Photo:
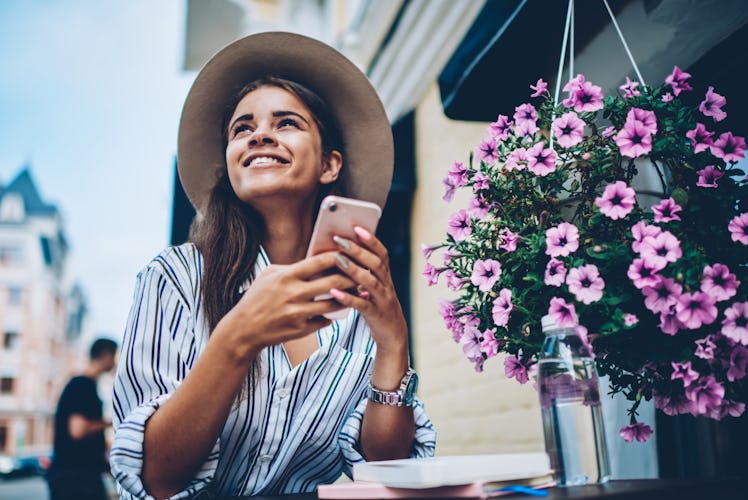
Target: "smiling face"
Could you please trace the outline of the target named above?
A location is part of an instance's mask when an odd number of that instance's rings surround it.
[[[228,141],[226,151],[226,159],[231,186],[239,199],[260,209],[269,203],[288,207],[289,203],[303,203],[306,210],[315,200],[320,184],[330,184],[337,178],[342,162],[342,156],[336,151],[324,153],[319,129],[310,110],[295,94],[279,87],[266,85],[250,92],[239,101],[228,123]]]

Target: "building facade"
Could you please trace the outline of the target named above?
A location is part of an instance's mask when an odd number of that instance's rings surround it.
[[[85,328],[86,302],[81,289],[69,283],[66,270],[68,248],[62,219],[58,209],[41,198],[29,170],[25,168],[7,185],[0,188],[0,452],[15,454],[29,448],[46,448],[51,447],[55,406],[61,390],[72,372],[81,368],[85,360],[85,351],[79,348],[78,342]]]

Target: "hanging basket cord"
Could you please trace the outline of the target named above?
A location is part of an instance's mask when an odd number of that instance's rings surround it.
[[[554,94],[554,110],[551,117],[551,123],[555,118],[555,109],[558,104],[564,62],[567,54],[567,43],[568,45],[569,69],[569,80],[574,79],[574,0],[569,0],[568,4],[561,50],[557,72],[555,89]],[[611,19],[611,21],[631,63],[639,81],[642,85],[646,85],[641,73],[614,15],[612,10],[609,5],[608,0],[602,0],[603,3]],[[550,148],[553,149],[554,139],[553,132],[551,126],[550,135]]]

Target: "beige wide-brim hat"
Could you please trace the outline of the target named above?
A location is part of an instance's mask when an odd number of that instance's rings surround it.
[[[287,32],[266,32],[248,36],[232,43],[215,54],[199,72],[187,96],[180,119],[177,156],[179,177],[186,194],[199,213],[204,214],[220,169],[226,169],[225,150],[222,137],[222,121],[228,105],[240,90],[248,83],[261,77],[272,75],[300,83],[317,93],[329,105],[341,129],[344,153],[343,170],[340,180],[345,196],[371,201],[383,207],[390,187],[393,168],[393,142],[390,124],[378,95],[366,76],[348,59],[337,50],[315,39]]]

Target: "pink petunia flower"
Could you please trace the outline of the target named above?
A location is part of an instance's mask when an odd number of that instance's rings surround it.
[[[732,240],[748,246],[748,213],[743,213],[731,219],[728,225],[728,230],[730,231]]]
[[[639,442],[647,442],[653,434],[653,428],[642,422],[638,422],[622,427],[619,432],[620,436],[627,442],[632,442],[635,440]]]
[[[492,317],[495,325],[501,327],[505,326],[508,324],[510,313],[513,308],[512,301],[512,290],[505,288],[500,291],[498,296],[493,302],[492,313]]]
[[[452,166],[447,175],[450,180],[451,185],[458,187],[465,186],[468,182],[469,172],[470,172],[469,168],[465,166],[463,162],[459,161],[455,161]]]
[[[690,74],[681,70],[678,66],[674,66],[673,72],[667,77],[666,76],[665,82],[670,85],[673,90],[674,95],[677,96],[683,91],[688,91],[693,90],[689,83],[688,85],[687,81],[691,76]]]
[[[552,124],[552,132],[559,145],[565,148],[570,148],[582,142],[584,132],[585,122],[579,118],[575,112],[569,111],[554,120]]]
[[[460,338],[459,341],[465,355],[470,361],[476,363],[476,371],[482,371],[482,363],[479,370],[477,363],[483,361],[483,357],[481,347],[481,343],[483,339],[483,335],[477,327],[472,325],[466,325]]]
[[[688,386],[694,381],[698,379],[700,375],[697,371],[693,369],[690,361],[683,363],[672,362],[671,365],[673,369],[673,372],[671,376],[671,380],[682,379],[684,387]]]
[[[526,121],[517,122],[514,128],[514,134],[518,137],[524,138],[527,137],[532,137],[539,129],[535,121],[529,120],[524,120]]]
[[[524,148],[515,148],[509,155],[506,161],[505,166],[507,170],[523,170],[527,165],[527,150]]]
[[[642,93],[635,87],[639,87],[639,82],[630,80],[630,78],[626,75],[626,83],[620,86],[619,88],[623,93],[623,98],[629,98],[638,96]]]
[[[537,175],[543,177],[555,171],[557,157],[555,151],[550,148],[545,148],[545,142],[542,141],[537,143],[527,150],[527,169]]]
[[[660,322],[658,326],[662,332],[672,336],[678,333],[678,332],[683,326],[680,322],[677,317],[676,307],[674,306],[667,311],[660,313]]]
[[[510,129],[513,123],[513,122],[509,120],[509,117],[501,114],[499,114],[497,118],[496,122],[490,123],[488,129],[489,135],[498,141],[504,141],[508,138]]]
[[[525,122],[529,122],[536,123],[538,117],[536,109],[533,105],[529,103],[525,103],[515,107],[515,113],[513,117],[516,124],[518,125]]]
[[[445,187],[445,192],[442,198],[445,202],[450,202],[453,200],[457,187],[452,182],[451,178],[447,175],[442,181]]]
[[[563,298],[557,297],[553,297],[550,301],[548,313],[559,328],[574,327],[578,324],[576,311],[573,303],[567,303]]]
[[[498,247],[505,250],[508,252],[513,252],[517,249],[517,245],[520,239],[519,234],[514,233],[510,230],[508,228],[504,228],[501,232],[501,238],[503,239],[503,243]]]
[[[505,375],[509,378],[515,378],[519,383],[524,384],[529,381],[529,376],[527,368],[516,356],[509,355],[505,358],[504,363]]]
[[[730,269],[725,265],[716,262],[713,266],[705,266],[703,274],[704,276],[701,282],[701,291],[709,295],[717,302],[727,300],[735,295],[740,282],[736,280],[736,275],[730,272]]]
[[[646,308],[654,313],[664,313],[669,311],[679,300],[682,290],[682,286],[673,279],[657,276],[657,280],[655,284],[651,286],[643,287],[642,292],[645,297],[644,303]]]
[[[712,335],[695,341],[696,347],[694,354],[701,359],[710,360],[714,359],[715,355],[716,345],[712,339]]]
[[[729,367],[726,375],[729,381],[740,380],[746,376],[746,369],[748,365],[748,349],[738,343],[731,349],[729,361]]]
[[[726,399],[723,399],[721,408],[719,418],[723,418],[727,416],[736,417],[740,417],[744,413],[745,409],[745,404],[741,402],[734,401]]]
[[[622,181],[616,181],[615,183],[607,185],[601,196],[595,199],[595,205],[599,207],[601,212],[608,217],[614,220],[620,219],[626,217],[633,209],[635,202],[635,191],[629,187]]]
[[[567,271],[563,262],[555,258],[551,258],[546,267],[544,281],[545,285],[560,287],[565,282]]]
[[[718,188],[717,180],[724,176],[724,173],[716,169],[715,165],[709,165],[702,169],[696,172],[699,176],[696,184],[697,186],[707,188]]]
[[[721,334],[730,339],[742,345],[748,345],[748,302],[736,302],[726,309],[724,313],[725,317],[722,321],[722,325]]]
[[[682,257],[682,250],[678,238],[668,231],[663,231],[655,237],[648,236],[644,238],[639,248],[641,257],[660,269],[666,267],[668,263],[676,262]]]
[[[585,82],[585,78],[583,74],[577,74],[576,77],[569,80],[562,89],[564,92],[568,92],[573,93],[580,89],[583,82]]]
[[[437,268],[431,264],[427,262],[423,271],[422,276],[426,278],[428,282],[428,286],[432,286],[437,285],[440,274],[446,269],[442,268]]]
[[[482,161],[487,164],[491,164],[497,161],[498,158],[497,143],[496,139],[492,138],[481,140],[475,150],[478,161]]]
[[[630,265],[627,271],[627,275],[632,281],[635,287],[639,289],[643,289],[646,287],[653,287],[659,282],[660,278],[656,273],[662,269],[644,258],[636,258]]]
[[[686,396],[691,403],[691,413],[695,416],[707,414],[711,409],[720,408],[725,392],[724,386],[718,382],[713,375],[708,375],[697,380],[686,388]]]
[[[603,108],[603,99],[604,95],[600,86],[594,85],[591,82],[585,81],[579,85],[578,89],[574,92],[573,99],[574,100],[573,109],[578,112],[593,112]]]
[[[443,319],[447,327],[450,331],[454,331],[455,328],[459,322],[456,306],[454,302],[445,300],[440,300],[439,305],[439,314]]]
[[[697,123],[695,128],[686,132],[686,137],[691,140],[694,149],[694,153],[699,153],[708,149],[713,144],[712,137],[714,133],[706,129],[705,125],[701,123]]]
[[[467,238],[472,233],[472,224],[469,215],[466,210],[462,209],[450,216],[447,223],[447,233],[452,236],[455,241],[461,241]]]
[[[708,325],[712,323],[716,320],[718,312],[714,299],[703,292],[698,291],[691,293],[683,293],[676,304],[676,311],[678,319],[686,329],[694,330],[699,328],[703,325]]]
[[[469,215],[477,219],[482,219],[488,214],[489,210],[489,205],[487,201],[483,196],[479,195],[475,195],[471,197],[467,211],[468,210]]]
[[[718,137],[710,147],[712,154],[717,157],[722,159],[726,162],[737,162],[744,158],[746,149],[746,142],[744,138],[740,136],[735,136],[730,132],[725,132]]]
[[[653,390],[655,407],[667,415],[670,416],[689,413],[690,409],[690,403],[684,394],[663,394]]]
[[[661,100],[662,102],[667,103],[671,102],[674,98],[672,94],[668,92],[667,92],[662,95]]]
[[[479,291],[486,292],[492,289],[493,285],[497,282],[501,275],[502,269],[500,264],[497,260],[491,259],[482,260],[480,259],[475,262],[471,276],[471,282],[481,290]]]
[[[633,252],[640,253],[641,245],[645,238],[658,236],[663,231],[659,226],[647,224],[645,221],[639,221],[631,227],[631,231],[634,238],[632,245]]]
[[[597,301],[602,298],[605,283],[599,272],[598,268],[592,264],[588,264],[579,267],[573,268],[567,273],[566,282],[570,292],[574,294],[577,300],[585,304],[589,304]]]
[[[623,318],[624,320],[624,325],[628,327],[636,325],[639,321],[639,318],[635,315],[630,313],[626,313]]]
[[[655,135],[657,132],[657,122],[655,113],[650,110],[646,110],[639,108],[633,108],[627,113],[626,122],[640,122],[650,134]]]
[[[499,347],[499,343],[494,334],[492,330],[485,330],[483,334],[482,340],[480,345],[482,353],[484,354],[486,359],[496,356],[498,353]]]
[[[700,103],[699,110],[706,116],[711,116],[715,122],[722,121],[728,114],[722,110],[722,106],[726,105],[726,101],[725,97],[714,92],[714,86],[709,86],[705,96],[705,100]]]
[[[547,83],[541,78],[537,80],[536,85],[530,85],[530,88],[534,91],[530,97],[537,97],[541,95],[546,92],[547,88]]]
[[[477,172],[473,177],[473,191],[478,192],[482,190],[488,190],[490,186],[490,179],[487,174],[481,172]]]
[[[467,281],[463,278],[458,275],[454,270],[448,269],[444,274],[447,283],[447,287],[451,290],[458,291],[462,289]]]
[[[658,204],[651,207],[654,214],[654,221],[658,223],[664,223],[674,221],[680,221],[681,219],[677,213],[682,211],[682,207],[675,203],[674,199],[672,197],[664,199]]]
[[[425,259],[429,259],[435,250],[436,250],[443,247],[445,245],[427,245],[423,243],[420,246],[421,252]]]
[[[652,147],[652,137],[649,131],[644,124],[638,121],[628,121],[624,124],[624,128],[615,136],[615,141],[619,148],[622,155],[627,157],[634,158],[644,155],[650,152]]]
[[[577,250],[579,245],[579,234],[578,229],[574,224],[563,222],[556,226],[552,227],[546,230],[546,254],[552,257],[566,256]]]

